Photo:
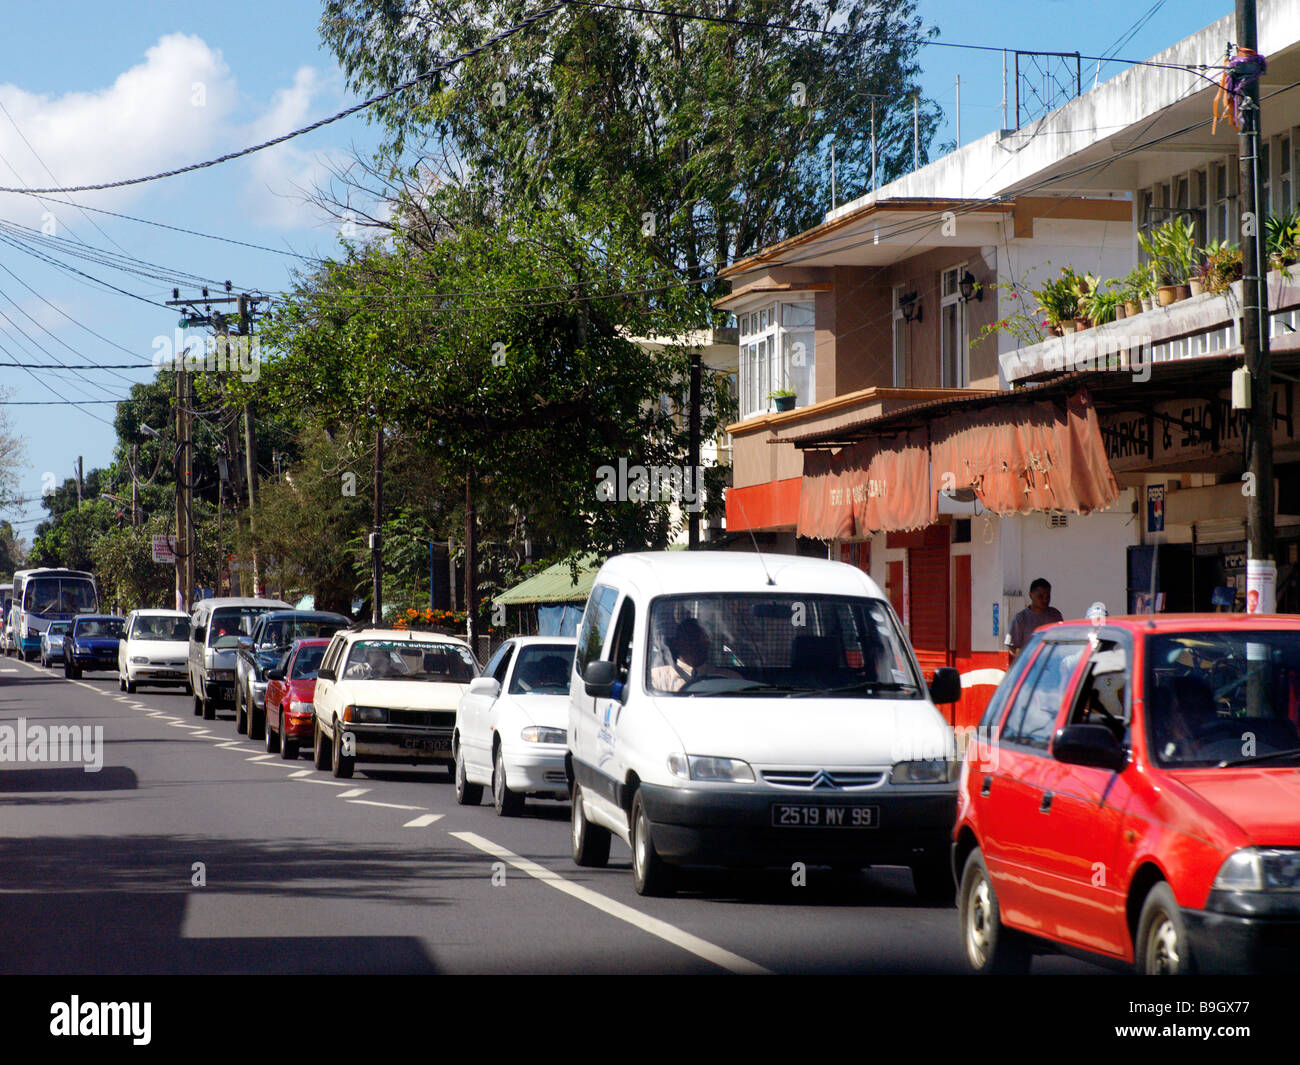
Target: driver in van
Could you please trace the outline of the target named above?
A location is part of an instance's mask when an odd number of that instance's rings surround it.
[[[678,622],[672,636],[667,640],[669,652],[673,655],[673,663],[654,667],[651,671],[651,685],[659,691],[677,691],[695,680],[709,678],[740,678],[734,671],[713,667],[709,662],[711,642],[708,634],[698,620],[688,616]]]

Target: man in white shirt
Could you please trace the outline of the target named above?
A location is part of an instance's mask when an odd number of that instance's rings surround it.
[[[687,617],[679,621],[673,634],[667,642],[674,662],[651,668],[651,686],[656,690],[670,692],[677,691],[698,679],[726,677],[739,678],[739,673],[714,667],[709,663],[711,640],[701,624],[694,617]]]
[[[1016,658],[1037,628],[1065,620],[1060,612],[1051,606],[1051,584],[1041,577],[1034,580],[1030,586],[1030,605],[1015,615],[1010,624],[1005,642],[1010,648],[1012,661]]]

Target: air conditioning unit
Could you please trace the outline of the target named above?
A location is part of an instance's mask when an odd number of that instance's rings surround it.
[[[1057,514],[1050,514],[1048,522],[1049,527],[1054,529],[1059,528],[1068,528],[1068,515],[1063,513]]]

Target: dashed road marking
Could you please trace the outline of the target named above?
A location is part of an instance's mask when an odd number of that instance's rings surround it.
[[[657,918],[651,917],[582,885],[572,883],[557,873],[510,851],[474,833],[452,831],[451,836],[509,864],[556,889],[597,909],[681,948],[711,963],[738,974],[770,975],[770,971],[753,962]]]
[[[337,797],[342,798],[354,798],[367,793],[372,789],[366,788],[352,788],[352,789],[339,793]]]
[[[380,802],[371,800],[359,799],[347,799],[349,803],[361,804],[392,809],[409,810],[411,811],[428,809],[424,807]]]
[[[437,814],[424,814],[413,819],[405,823],[402,827],[419,828],[426,827],[440,820],[445,815]]]

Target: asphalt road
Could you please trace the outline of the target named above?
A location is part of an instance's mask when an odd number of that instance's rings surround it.
[[[66,681],[61,672],[0,658],[0,722],[103,727],[103,769],[9,761],[0,764],[0,881],[4,919],[0,932],[0,972],[41,974],[288,973],[688,974],[725,972],[963,974],[955,909],[917,904],[905,869],[880,868],[849,876],[811,868],[805,886],[793,886],[791,873],[696,874],[674,899],[641,899],[633,890],[628,849],[616,840],[608,869],[578,869],[569,858],[568,804],[531,802],[521,819],[498,818],[488,802],[476,810],[455,806],[453,787],[440,769],[357,768],[352,781],[338,781],[312,768],[309,751],[290,764],[236,733],[231,712],[204,723],[177,689],[120,694],[115,672]],[[1086,963],[1058,957],[1036,959],[1034,973],[1101,973]]]

